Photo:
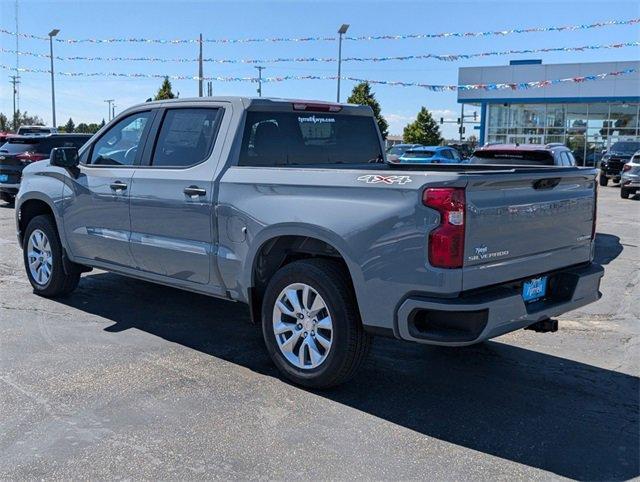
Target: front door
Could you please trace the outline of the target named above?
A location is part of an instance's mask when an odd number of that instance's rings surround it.
[[[142,165],[134,174],[130,191],[131,215],[131,248],[134,259],[140,270],[170,278],[175,282],[219,285],[217,277],[212,275],[214,245],[213,228],[214,205],[213,179],[217,158],[213,151],[223,109],[213,107],[177,107],[165,109],[158,113],[156,142],[152,145],[147,145]]]
[[[71,255],[75,258],[82,258],[108,264],[133,267],[133,260],[129,244],[131,228],[130,224],[129,205],[131,182],[135,168],[141,156],[146,135],[152,123],[153,111],[143,111],[126,117],[116,123],[82,153],[78,174],[65,185],[63,219],[64,227]]]

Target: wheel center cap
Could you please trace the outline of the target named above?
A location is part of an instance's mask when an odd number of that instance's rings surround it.
[[[313,323],[311,319],[309,318],[305,318],[302,323],[304,329],[308,331],[313,329]]]

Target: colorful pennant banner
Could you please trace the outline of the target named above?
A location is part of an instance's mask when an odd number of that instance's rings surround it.
[[[341,60],[344,62],[377,62],[423,60],[431,59],[448,62],[493,56],[497,56],[559,52],[580,52],[604,49],[616,49],[640,46],[640,41],[609,44],[601,44],[572,47],[555,47],[531,49],[517,49],[466,54],[424,54],[401,56],[369,57],[346,57]],[[226,59],[204,58],[204,62],[223,64],[270,64],[275,63],[298,62],[335,63],[337,58],[313,57],[281,57],[268,59]],[[66,61],[115,61],[119,62],[132,61],[166,63],[170,62],[185,63],[197,62],[198,58],[169,58],[147,57],[104,57],[98,56],[94,57],[80,56],[54,56],[55,60]],[[0,52],[40,58],[50,58],[49,54],[18,51],[10,49],[0,48]]]
[[[365,79],[346,76],[340,79],[355,82],[367,82],[371,84],[405,87],[417,87],[436,92],[449,91],[488,90],[522,90],[534,88],[542,88],[563,83],[577,83],[601,80],[605,78],[639,73],[639,69],[627,69],[612,72],[550,80],[545,80],[515,83],[500,83],[478,84],[452,85],[427,84],[415,82],[393,81]],[[164,74],[130,73],[100,72],[61,72],[57,71],[56,75],[72,77],[106,77],[129,78],[165,78]],[[324,76],[307,75],[303,76],[287,76],[265,77],[260,80],[266,83],[280,82],[296,80],[337,80],[338,76]],[[250,82],[257,83],[260,79],[256,77],[205,77],[201,79],[222,82]],[[5,65],[0,65],[0,69],[30,73],[51,73],[45,69],[17,68]],[[200,80],[199,76],[167,75],[171,80]]]
[[[614,20],[602,21],[586,24],[542,27],[516,28],[494,31],[468,32],[449,32],[414,34],[390,35],[343,36],[344,40],[359,41],[390,40],[425,39],[459,37],[468,38],[498,36],[542,32],[557,32],[585,30],[612,26],[631,25],[640,23],[640,17],[624,20]],[[55,37],[54,41],[68,44],[91,43],[138,43],[161,44],[189,44],[200,43],[199,39],[160,39],[138,38],[116,38],[98,39],[94,38],[76,39],[67,39]],[[300,42],[333,41],[337,40],[336,36],[316,36],[312,37],[284,37],[266,38],[204,39],[202,42],[224,44],[269,42],[273,43],[284,42]],[[49,41],[49,37],[11,31],[6,29],[0,29],[0,33],[30,39]]]

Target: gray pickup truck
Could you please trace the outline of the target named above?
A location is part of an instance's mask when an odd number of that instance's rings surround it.
[[[478,165],[392,165],[385,163],[383,145],[371,109],[360,106],[289,100],[234,98],[210,98],[146,103],[124,111],[80,149],[56,148],[49,159],[26,167],[16,203],[17,231],[29,280],[36,294],[52,297],[70,294],[78,284],[81,273],[96,268],[248,304],[253,321],[261,324],[267,350],[280,371],[293,382],[310,387],[328,387],[349,380],[365,359],[374,334],[421,343],[458,346],[473,344],[524,327],[553,330],[553,317],[597,300],[603,268],[593,263],[596,208],[596,170],[587,168]]]

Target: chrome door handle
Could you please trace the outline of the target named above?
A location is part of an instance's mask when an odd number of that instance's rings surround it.
[[[196,186],[190,186],[188,187],[187,187],[183,190],[184,194],[191,197],[204,196],[206,195],[206,190],[202,188],[200,188]]]
[[[124,183],[120,181],[116,181],[110,184],[110,188],[115,191],[122,191],[126,190],[128,186]]]

